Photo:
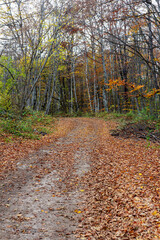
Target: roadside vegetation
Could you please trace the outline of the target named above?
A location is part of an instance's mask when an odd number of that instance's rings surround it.
[[[24,110],[21,114],[15,111],[9,110],[0,109],[0,135],[4,140],[6,142],[11,142],[15,139],[39,139],[43,136],[52,132],[56,118],[61,117],[92,117],[101,118],[107,121],[111,120],[117,122],[117,128],[110,131],[111,135],[117,137],[123,137],[127,138],[132,137],[146,139],[153,142],[160,142],[160,118],[156,116],[150,115],[150,112],[145,109],[140,112],[132,111],[125,113],[118,113],[114,112],[110,113],[103,112],[97,113],[93,113],[85,112],[87,113],[80,112],[72,114],[68,113],[58,113],[53,115],[55,116],[48,115],[43,112],[34,111],[29,109]]]
[[[95,113],[91,112],[79,112],[72,114],[67,114],[63,113],[61,116],[66,117],[83,117],[94,118],[94,117],[103,119],[106,121],[114,121],[117,123],[117,127],[114,129],[110,130],[110,134],[113,136],[118,137],[130,138],[130,137],[146,139],[149,143],[150,142],[160,143],[160,116],[158,115],[151,114],[149,108],[146,108],[141,111],[129,111],[125,113],[112,112],[108,113],[104,111],[104,112]],[[60,116],[58,113],[57,117],[58,116]]]
[[[156,116],[150,115],[149,111],[146,110],[148,109],[145,109],[139,113],[131,111],[127,113],[112,113],[110,114],[100,113],[95,116],[98,117],[102,118],[106,120],[114,120],[118,123],[117,128],[110,131],[111,135],[117,137],[124,137],[126,138],[133,137],[145,139],[149,141],[156,142],[160,143],[160,118]]]
[[[13,111],[8,111],[1,109],[0,110],[0,137],[6,142],[11,142],[15,140],[16,139],[40,139],[42,135],[43,136],[52,132],[53,130],[55,118],[52,117],[54,116],[46,115],[42,112],[38,112],[29,110],[26,110],[21,114],[17,112]]]

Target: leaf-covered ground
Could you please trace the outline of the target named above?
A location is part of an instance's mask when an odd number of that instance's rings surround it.
[[[145,239],[154,240],[160,239],[160,154],[158,145],[152,143],[148,148],[148,143],[144,140],[126,138],[128,139],[118,138],[110,135],[110,129],[116,128],[116,123],[110,121],[106,122],[99,119],[78,118],[72,119],[67,118],[61,119],[57,122],[56,131],[51,135],[46,135],[39,140],[29,140],[21,142],[7,143],[1,142],[0,148],[1,160],[2,191],[1,196],[2,201],[0,206],[2,222],[1,223],[0,239],[25,239],[29,240],[50,239],[67,239],[106,240],[117,239],[128,240],[132,239],[143,240]]]
[[[11,172],[10,171],[10,170],[14,170],[19,159],[22,159],[44,146],[49,144],[55,141],[57,138],[65,136],[74,126],[74,123],[70,121],[65,121],[65,125],[63,121],[57,121],[56,126],[56,127],[53,132],[53,134],[43,136],[40,140],[31,139],[25,140],[27,139],[18,138],[13,141],[6,143],[5,138],[1,136],[0,139],[0,174],[5,172],[6,174]],[[2,174],[3,175],[0,175],[2,178],[6,176]]]
[[[128,240],[133,239],[160,239],[160,152],[158,146],[154,145],[147,148],[147,143],[138,139],[119,139],[111,136],[108,130],[116,127],[110,122],[102,122],[98,129],[99,135],[99,142],[94,152],[92,170],[84,179],[87,185],[86,193],[87,205],[84,211],[84,216],[81,225],[85,226],[86,230],[84,235],[84,239],[124,239]]]

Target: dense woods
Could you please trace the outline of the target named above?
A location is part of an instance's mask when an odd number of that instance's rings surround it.
[[[151,114],[157,116],[160,110],[160,1],[140,0],[135,1],[131,0],[89,0],[65,0],[38,0],[34,1],[30,0],[1,0],[0,7],[0,108],[5,110],[12,109],[23,111],[26,107],[39,111],[41,110],[51,114],[58,112],[72,113],[89,112],[111,111],[124,112],[133,110],[140,111],[147,111]]]

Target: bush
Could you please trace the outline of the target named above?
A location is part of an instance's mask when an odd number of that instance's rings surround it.
[[[3,111],[5,110],[0,109],[0,132],[1,134],[5,133],[10,134],[17,137],[21,137],[29,139],[39,139],[40,137],[40,133],[42,132],[49,133],[51,128],[53,127],[54,119],[54,118],[48,115],[46,115],[42,112],[35,112],[28,110],[24,112],[20,115],[21,114],[16,114],[12,112],[8,111]]]
[[[23,120],[18,121],[14,119],[7,119],[3,120],[0,124],[0,127],[1,125],[3,131],[7,133],[16,135],[17,136],[23,136],[25,132],[29,133],[32,133],[33,131],[32,126],[31,128],[31,123],[27,121],[28,122],[22,121]]]

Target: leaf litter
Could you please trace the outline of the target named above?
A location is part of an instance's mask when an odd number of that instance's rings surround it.
[[[115,122],[107,122],[97,119],[87,119],[83,118],[71,119],[60,119],[57,125],[57,130],[54,134],[42,137],[41,141],[26,141],[21,143],[3,144],[1,164],[2,180],[2,191],[1,216],[2,220],[1,229],[1,239],[39,239],[86,239],[88,240],[97,239],[101,240],[118,239],[128,240],[133,239],[160,239],[160,165],[159,150],[157,145],[153,144],[147,149],[145,140],[116,138],[110,135],[110,130],[116,126]]]
[[[84,177],[83,180],[87,187],[85,191],[86,201],[87,202],[86,207],[83,212],[83,217],[80,226],[85,226],[85,231],[83,230],[80,235],[88,239],[102,239],[106,240],[113,239],[160,239],[160,157],[160,153],[157,145],[151,145],[155,148],[146,148],[146,142],[138,139],[119,139],[111,136],[109,130],[114,128],[115,123],[108,122],[106,123],[102,122],[98,129],[100,138],[96,149],[94,149],[94,156],[92,159],[92,171]]]

